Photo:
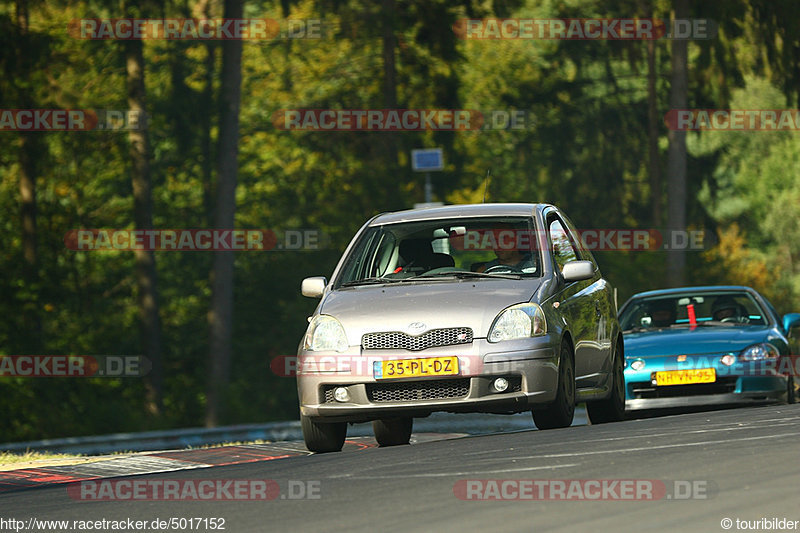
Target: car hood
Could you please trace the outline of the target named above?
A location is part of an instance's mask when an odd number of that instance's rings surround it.
[[[624,338],[626,357],[650,357],[690,354],[704,354],[722,352],[737,352],[752,344],[767,341],[770,336],[771,327],[765,326],[704,326],[692,329],[688,328],[670,329],[629,333],[624,334]]]
[[[373,332],[400,331],[417,335],[427,330],[451,327],[471,327],[475,338],[486,337],[493,321],[500,311],[511,305],[530,301],[542,282],[542,278],[516,280],[502,279],[488,279],[428,282],[424,283],[409,282],[393,284],[360,286],[336,290],[328,293],[318,309],[318,313],[335,316],[344,326],[350,346],[360,345],[362,334]],[[409,325],[416,322],[424,323],[425,329],[418,331],[409,331]]]

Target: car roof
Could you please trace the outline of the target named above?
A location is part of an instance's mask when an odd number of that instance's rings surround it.
[[[428,207],[380,214],[371,220],[369,225],[373,226],[405,222],[431,220],[446,218],[463,217],[517,216],[531,216],[536,212],[540,212],[549,207],[554,207],[549,204],[519,203],[484,203],[482,204],[469,204]]]
[[[687,292],[714,291],[738,291],[757,292],[752,288],[747,286],[729,285],[717,285],[715,286],[691,286],[654,290],[637,293],[631,296],[630,299],[641,297],[662,296],[662,295],[679,294]]]

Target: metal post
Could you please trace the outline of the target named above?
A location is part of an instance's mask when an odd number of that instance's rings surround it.
[[[432,186],[429,172],[426,172],[425,175],[424,198],[425,203],[428,203],[432,202]]]

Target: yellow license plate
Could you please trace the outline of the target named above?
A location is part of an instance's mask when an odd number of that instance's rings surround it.
[[[712,367],[707,369],[692,369],[686,370],[664,371],[655,372],[655,381],[657,386],[683,385],[687,384],[712,383],[716,381],[716,372]]]
[[[373,371],[375,379],[410,378],[417,377],[458,375],[459,371],[459,361],[457,356],[447,356],[445,357],[436,357],[417,359],[389,360],[383,361],[375,361],[373,365]]]

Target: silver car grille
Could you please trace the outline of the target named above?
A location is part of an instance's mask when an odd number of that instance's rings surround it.
[[[412,382],[366,384],[368,400],[375,403],[446,399],[461,398],[466,397],[469,392],[470,382],[469,378]]]
[[[403,349],[411,351],[419,351],[434,347],[468,344],[473,341],[473,332],[471,328],[460,327],[458,328],[447,328],[431,330],[417,336],[410,335],[403,332],[389,332],[367,333],[362,336],[362,349]]]

